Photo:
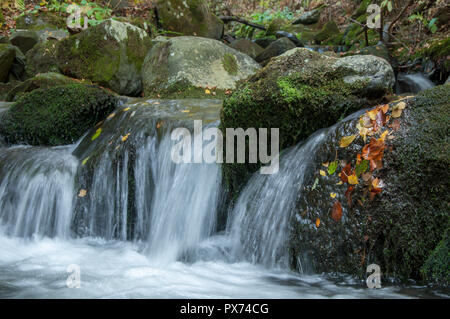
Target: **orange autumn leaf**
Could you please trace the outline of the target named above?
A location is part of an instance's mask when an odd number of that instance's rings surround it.
[[[315,224],[317,228],[320,226],[320,220],[321,219],[317,218]]]
[[[347,202],[349,206],[351,206],[352,194],[353,191],[355,187],[353,186],[349,186],[345,194],[346,199],[347,197]]]
[[[350,172],[352,171],[351,167],[351,163],[349,163],[342,169],[340,177],[342,182],[347,183],[348,181],[348,175],[349,177],[352,173]]]
[[[348,176],[348,183],[352,185],[355,185],[359,183],[358,180],[357,176],[353,173],[353,174]]]
[[[339,222],[342,217],[342,206],[340,202],[338,201],[336,202],[335,202],[333,206],[331,216],[334,221]]]

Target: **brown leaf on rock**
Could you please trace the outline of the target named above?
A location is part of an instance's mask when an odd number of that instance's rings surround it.
[[[340,202],[338,201],[336,202],[335,202],[333,206],[331,216],[334,221],[339,222],[342,217],[342,206]]]
[[[348,181],[348,176],[352,175],[351,163],[349,163],[342,169],[340,177],[342,182],[347,183]]]

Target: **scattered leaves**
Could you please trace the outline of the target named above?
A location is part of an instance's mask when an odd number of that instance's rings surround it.
[[[333,175],[335,172],[338,166],[338,161],[333,161],[333,163],[332,161],[328,167],[328,173],[329,175]]]
[[[351,135],[349,136],[348,136],[341,138],[340,143],[340,147],[343,148],[347,147],[356,139],[357,135]]]

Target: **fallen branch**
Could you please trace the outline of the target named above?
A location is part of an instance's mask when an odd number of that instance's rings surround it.
[[[235,16],[219,16],[218,18],[224,22],[225,24],[230,22],[232,21],[244,24],[252,27],[258,29],[266,31],[266,28],[263,26],[258,24],[252,23],[248,21]]]

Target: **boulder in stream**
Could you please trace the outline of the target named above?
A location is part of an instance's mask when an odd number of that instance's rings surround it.
[[[5,139],[10,144],[50,145],[50,146],[74,143],[89,129],[102,120],[117,106],[117,98],[110,93],[96,86],[80,84],[72,84],[51,87],[47,89],[38,89],[24,95],[6,112],[2,113],[0,119],[0,133]]]
[[[8,79],[8,75],[14,60],[16,54],[15,50],[13,46],[9,44],[0,44],[0,82],[4,82]]]
[[[222,132],[227,128],[279,128],[281,150],[294,145],[317,130],[332,125],[345,116],[372,103],[387,93],[391,92],[395,80],[392,68],[384,59],[372,56],[362,56],[342,58],[332,57],[302,48],[296,48],[270,60],[268,65],[240,85],[238,90],[225,100],[221,120]],[[255,164],[234,164],[223,164],[224,177],[226,185],[235,196],[247,179],[259,166]]]
[[[206,38],[186,36],[168,39],[158,42],[149,52],[143,64],[142,73],[145,96],[176,97],[205,97],[205,89],[217,91],[223,91],[236,88],[236,82],[254,74],[260,67],[254,60],[247,55],[229,47],[219,41]]]
[[[439,243],[450,226],[450,196],[448,190],[450,186],[450,176],[448,168],[450,164],[450,116],[448,111],[450,96],[450,85],[443,85],[423,92],[413,98],[408,98],[379,107],[336,125],[313,155],[313,166],[299,191],[295,217],[291,221],[292,234],[290,239],[292,267],[297,268],[299,261],[312,264],[315,271],[347,273],[365,278],[367,265],[378,264],[384,278],[409,279],[423,279],[422,273],[426,273],[425,278],[446,272],[448,281],[449,258],[442,258],[442,249],[446,244]],[[435,253],[426,265],[426,260]]]
[[[111,19],[105,21],[78,34],[74,35],[59,42],[57,48],[57,64],[62,73],[68,76],[81,79],[88,79],[96,83],[109,88],[122,95],[137,96],[142,92],[141,68],[144,59],[151,46],[150,38],[145,31],[130,24],[119,22]]]

